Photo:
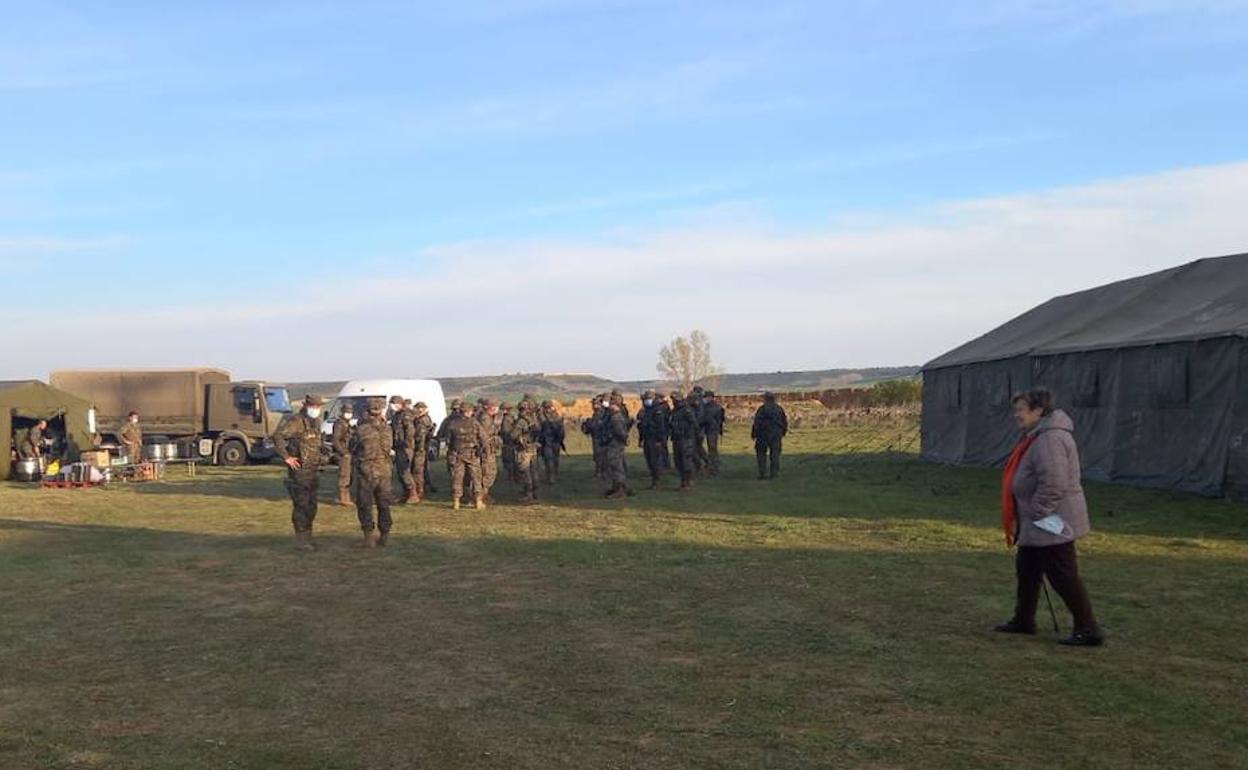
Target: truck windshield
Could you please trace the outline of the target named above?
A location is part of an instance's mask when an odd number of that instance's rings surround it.
[[[264,390],[266,400],[266,404],[268,411],[278,413],[290,413],[292,410],[288,393],[285,388],[272,388],[266,387]]]

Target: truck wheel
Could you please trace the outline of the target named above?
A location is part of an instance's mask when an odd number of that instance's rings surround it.
[[[218,451],[218,464],[226,466],[240,466],[245,464],[248,458],[246,447],[241,441],[235,440],[229,440],[222,443]]]

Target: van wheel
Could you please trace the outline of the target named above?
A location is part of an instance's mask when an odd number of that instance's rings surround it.
[[[235,440],[228,440],[221,445],[218,451],[218,464],[226,466],[240,466],[245,464],[247,460],[247,451],[245,446],[241,441]]]

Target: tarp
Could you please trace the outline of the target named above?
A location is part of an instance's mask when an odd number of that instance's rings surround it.
[[[1196,261],[1186,265],[1052,299],[1005,324],[927,363],[925,370],[1007,359],[1024,355],[1046,355],[1228,337],[1248,337],[1248,253]]]
[[[10,459],[13,448],[13,423],[15,418],[23,418],[28,420],[64,418],[66,437],[66,458],[72,461],[77,459],[79,452],[90,447],[93,441],[88,416],[91,405],[86,401],[37,381],[0,382],[0,479],[9,479],[12,469]]]

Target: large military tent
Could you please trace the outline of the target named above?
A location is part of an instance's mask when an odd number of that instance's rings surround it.
[[[1074,419],[1086,478],[1190,491],[1202,494],[1248,496],[1248,254],[1204,260],[1061,297],[1055,298],[925,365],[921,453],[927,459],[945,463],[984,466],[1001,465],[1019,437],[1010,418],[1010,393],[1033,386],[1048,386]]]
[[[91,405],[82,399],[34,380],[11,382],[0,382],[0,479],[8,479],[12,471],[10,460],[14,448],[13,440],[38,419],[49,421],[50,433],[58,439],[57,450],[62,457],[75,461],[80,451],[92,445]]]

